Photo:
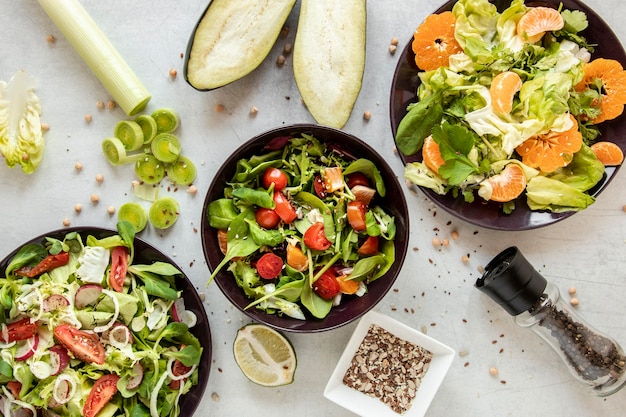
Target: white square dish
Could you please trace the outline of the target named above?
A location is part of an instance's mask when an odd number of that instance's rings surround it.
[[[455,350],[414,329],[376,311],[371,311],[361,318],[345,348],[324,390],[324,396],[328,399],[362,417],[396,417],[400,416],[409,417],[420,417],[424,416],[444,378],[454,358]],[[397,412],[378,398],[366,394],[348,386],[343,382],[344,376],[349,368],[353,358],[367,335],[371,325],[376,325],[398,338],[427,350],[432,354],[432,358],[417,390],[409,408],[403,413]]]

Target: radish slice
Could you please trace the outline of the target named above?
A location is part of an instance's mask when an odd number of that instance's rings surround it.
[[[74,304],[77,309],[82,309],[89,305],[91,305],[95,303],[101,295],[103,288],[101,285],[95,284],[87,284],[80,286],[76,292],[74,300]]]
[[[181,322],[183,317],[184,317],[185,307],[184,300],[181,296],[180,298],[176,299],[172,305],[171,312],[173,320],[177,322]]]
[[[33,356],[38,346],[39,342],[39,335],[35,333],[31,338],[21,341],[17,343],[17,349],[15,355],[15,360],[20,361],[24,361]]]
[[[55,345],[50,348],[50,363],[52,370],[52,375],[57,375],[61,373],[69,364],[70,359],[68,354],[66,348],[61,345]]]
[[[128,390],[132,390],[136,389],[140,386],[143,379],[144,371],[143,367],[140,362],[136,362],[133,366],[131,376],[128,381],[126,387]]]
[[[43,303],[43,307],[44,311],[48,312],[60,309],[61,308],[66,307],[70,305],[70,303],[68,299],[62,295],[58,294],[52,294],[44,299]]]
[[[129,328],[125,325],[121,323],[116,323],[109,330],[107,335],[110,344],[120,349],[134,342],[134,338]]]

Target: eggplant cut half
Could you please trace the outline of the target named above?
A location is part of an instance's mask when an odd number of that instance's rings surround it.
[[[258,67],[270,52],[297,0],[212,0],[197,23],[189,39],[184,67],[184,77],[188,84],[200,91],[206,91],[218,88],[240,79]]]

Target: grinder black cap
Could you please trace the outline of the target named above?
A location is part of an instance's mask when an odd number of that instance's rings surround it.
[[[476,282],[476,287],[505,309],[510,314],[515,316],[529,309],[543,294],[548,281],[540,274],[533,267],[514,245],[504,250],[488,263],[482,276]]]

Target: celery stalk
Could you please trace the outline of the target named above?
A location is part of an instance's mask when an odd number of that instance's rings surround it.
[[[48,15],[107,90],[120,107],[130,116],[143,110],[151,97],[149,93],[123,58],[87,12],[77,0],[37,0]]]

